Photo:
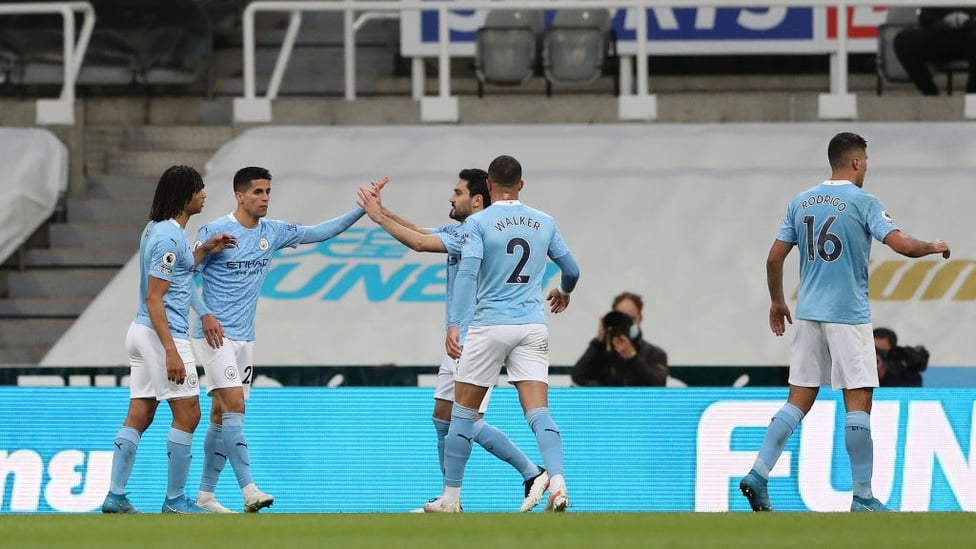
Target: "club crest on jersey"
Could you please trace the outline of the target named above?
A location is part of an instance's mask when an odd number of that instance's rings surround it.
[[[259,241],[258,246],[260,250],[265,251],[269,249],[270,245],[268,241],[265,237],[261,237]]]
[[[225,377],[229,380],[233,380],[238,378],[238,372],[236,366],[228,366],[225,370]]]

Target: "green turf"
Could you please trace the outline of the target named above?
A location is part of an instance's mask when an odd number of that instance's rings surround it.
[[[121,548],[125,547],[181,549],[185,547],[290,549],[299,547],[425,549],[438,547],[527,549],[584,547],[591,548],[639,547],[644,548],[733,549],[790,548],[840,549],[947,548],[972,547],[976,516],[968,513],[891,513],[881,514],[821,513],[639,514],[478,514],[454,515],[368,514],[283,514],[265,513],[258,515],[179,516],[151,514],[123,516],[82,515],[0,515],[0,547]]]

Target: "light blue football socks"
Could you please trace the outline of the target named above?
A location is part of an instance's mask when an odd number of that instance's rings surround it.
[[[203,448],[205,453],[201,478],[200,491],[214,493],[216,488],[220,474],[225,465],[227,457],[222,438],[222,425],[211,422],[205,437]]]
[[[504,432],[481,419],[476,421],[473,426],[474,441],[483,447],[490,453],[499,459],[510,464],[527,480],[539,474],[538,468],[511,440]]]
[[[871,483],[873,471],[873,440],[871,434],[869,413],[863,411],[847,412],[845,430],[845,443],[851,465],[853,488],[853,496],[867,500],[873,498]]]
[[[238,483],[241,488],[254,482],[250,470],[249,450],[243,430],[244,413],[224,412],[222,417],[224,446],[227,452],[227,457],[231,464],[237,477]]]
[[[461,488],[465,466],[471,454],[471,445],[473,438],[474,423],[477,417],[477,410],[463,406],[455,402],[452,409],[452,417],[448,433],[445,442],[445,466],[444,483],[446,487]]]
[[[525,415],[526,419],[536,438],[537,443],[544,465],[550,476],[563,475],[564,470],[563,463],[563,451],[561,433],[551,417],[549,409],[544,407],[528,410]]]
[[[448,433],[450,425],[450,421],[446,421],[435,417],[431,417],[433,422],[437,436],[437,444],[439,464],[442,476],[444,475],[445,469],[445,439]]]
[[[110,494],[125,495],[125,487],[133,469],[135,458],[141,435],[136,429],[129,427],[122,427],[118,432],[114,443],[113,460],[111,469],[110,486]]]
[[[192,433],[181,431],[171,427],[169,431],[167,442],[168,468],[167,500],[171,500],[185,495],[185,487],[189,472],[191,459]]]
[[[768,479],[771,470],[782,453],[789,438],[802,420],[804,415],[802,411],[793,404],[786,403],[776,413],[770,422],[753,468],[763,479]]]

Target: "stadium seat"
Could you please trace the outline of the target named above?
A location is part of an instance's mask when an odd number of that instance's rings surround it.
[[[96,23],[78,78],[79,85],[185,84],[195,81],[205,67],[210,51],[210,29],[207,17],[201,7],[191,0],[90,0],[96,11]],[[0,43],[10,50],[10,83],[23,86],[61,84],[63,80],[63,45],[61,15],[8,15],[0,19]],[[0,53],[0,71],[4,71],[4,57]],[[77,21],[80,30],[81,20],[78,16]]]
[[[609,72],[614,75],[614,94],[620,94],[614,66],[617,60],[616,47],[616,36],[611,26],[610,12],[602,9],[570,9],[557,11],[550,27],[545,34],[543,48],[543,63],[547,95],[551,95],[553,85],[569,87],[585,86],[593,82],[605,73]]]
[[[143,83],[153,85],[188,84],[194,82],[204,71],[211,52],[212,40],[209,19],[200,6],[189,0],[182,0],[178,2],[171,0],[158,0],[160,6],[154,24],[164,27],[157,32],[147,33],[143,53],[144,64],[141,76]]]
[[[10,78],[10,75],[17,62],[18,56],[16,52],[5,44],[0,43],[0,84],[8,82]]]
[[[245,0],[196,0],[197,4],[203,9],[209,18],[214,47],[239,47],[242,43],[242,13],[246,4]]]
[[[885,84],[894,83],[907,83],[912,81],[895,53],[894,44],[895,37],[900,31],[917,26],[917,10],[913,7],[888,7],[885,23],[878,26],[877,35],[876,74],[876,95],[882,95]],[[968,72],[968,63],[963,59],[933,66],[932,69],[937,72],[944,72],[946,76],[947,95],[952,95],[953,87],[953,72]]]
[[[478,81],[478,96],[482,98],[484,84],[515,86],[523,84],[535,73],[538,63],[540,38],[544,28],[543,12],[538,10],[495,10],[488,13],[484,26],[477,31],[475,59],[475,69]]]

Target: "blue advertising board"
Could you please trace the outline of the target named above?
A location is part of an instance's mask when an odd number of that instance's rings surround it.
[[[649,55],[747,54],[825,53],[832,50],[837,31],[837,9],[775,6],[767,7],[702,7],[678,8],[661,7],[642,11],[646,21]],[[401,50],[404,56],[436,56],[438,52],[439,13],[435,10],[425,11],[405,11],[401,17]],[[473,56],[476,32],[484,23],[487,12],[483,10],[457,9],[447,12],[448,50],[450,55]],[[869,6],[848,7],[848,26],[849,50],[853,52],[873,52],[876,48],[876,26],[884,22],[886,9]],[[613,28],[618,42],[617,51],[624,56],[636,53],[636,31],[640,10],[610,8]],[[555,10],[545,10],[546,25],[551,23]]]
[[[749,511],[736,486],[755,458],[767,423],[786,397],[786,389],[642,389],[552,388],[550,406],[564,438],[566,479],[574,512],[693,512]],[[433,390],[424,388],[258,388],[252,392],[245,423],[254,478],[262,489],[277,496],[271,512],[407,512],[441,491],[434,430],[430,420]],[[128,390],[121,388],[0,388],[0,512],[97,512],[108,486],[113,440],[127,410]],[[875,452],[874,492],[893,509],[905,511],[976,511],[976,468],[972,468],[974,396],[972,389],[879,389],[872,417]],[[778,511],[844,511],[850,504],[851,481],[843,434],[844,412],[840,393],[824,389],[820,400],[790,440],[769,481],[770,496]],[[521,476],[476,446],[466,472],[463,496],[465,512],[517,511],[522,498]],[[137,508],[158,513],[166,487],[165,439],[171,417],[164,403],[142,440],[127,491]],[[497,388],[485,419],[505,431],[534,461],[540,459],[532,434],[522,417],[514,388]],[[195,497],[199,482],[208,404],[203,398],[203,421],[195,436],[188,494]],[[240,509],[243,503],[229,463],[220,481],[216,497],[228,507]]]

